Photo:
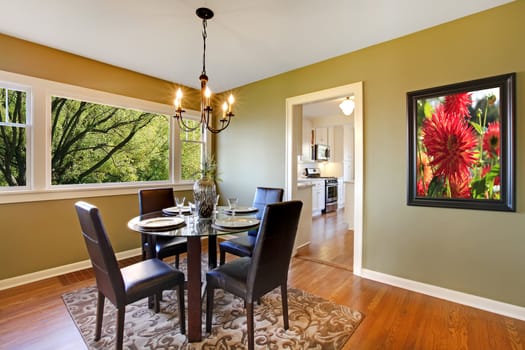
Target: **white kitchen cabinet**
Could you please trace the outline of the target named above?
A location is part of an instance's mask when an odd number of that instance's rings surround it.
[[[329,135],[328,128],[326,127],[323,127],[319,128],[315,128],[315,143],[317,144],[321,144],[328,145],[329,143]]]
[[[345,191],[344,178],[340,177],[339,179],[338,177],[338,188],[337,186],[338,192],[338,209],[344,208],[345,204]]]
[[[324,180],[312,180],[312,185],[313,183],[312,190],[312,216],[322,215],[321,214],[325,206],[325,184]]]
[[[347,223],[349,231],[354,229],[354,183],[352,182],[345,182],[345,196],[346,200],[345,201],[346,205],[344,211],[345,222]]]

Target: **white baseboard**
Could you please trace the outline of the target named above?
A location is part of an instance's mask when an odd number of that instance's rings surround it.
[[[493,300],[461,292],[423,283],[394,276],[366,269],[362,269],[359,275],[362,277],[401,288],[428,295],[438,298],[469,306],[509,317],[525,321],[525,307],[522,307]]]
[[[52,277],[92,267],[90,259],[88,259],[83,261],[48,269],[6,279],[0,280],[0,290],[6,289],[33,282]],[[140,248],[130,250],[121,252],[115,254],[117,259],[120,260],[140,255],[143,253]]]
[[[292,251],[292,256],[296,256],[297,255],[299,250],[302,248],[307,246],[310,245],[311,241],[308,241],[294,248],[293,253]]]

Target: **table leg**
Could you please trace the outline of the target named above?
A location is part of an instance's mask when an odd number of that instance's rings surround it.
[[[217,265],[217,236],[215,235],[209,235],[208,238],[208,266],[209,270],[214,269]]]
[[[156,258],[156,248],[155,250],[156,244],[156,237],[153,235],[149,234],[145,236],[148,244],[148,248],[146,251],[146,259],[151,259]],[[151,309],[155,308],[154,307],[154,298],[155,297],[152,296],[148,297],[148,307]]]
[[[188,251],[187,257],[188,265],[187,281],[188,292],[187,301],[188,305],[187,312],[188,325],[187,330],[187,334],[189,342],[196,342],[201,341],[202,333],[201,281],[201,241],[199,236],[187,237]]]
[[[148,249],[146,251],[146,259],[151,259],[156,258],[156,239],[155,235],[149,234],[147,236]]]

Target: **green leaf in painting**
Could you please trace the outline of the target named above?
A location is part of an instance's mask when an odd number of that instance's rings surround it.
[[[471,190],[472,198],[478,199],[482,199],[485,198],[486,181],[486,177],[484,177],[478,180],[472,181],[471,186]]]
[[[432,105],[426,101],[425,100],[424,107],[424,113],[426,118],[431,118],[433,110]]]
[[[483,130],[481,125],[478,123],[471,121],[469,122],[471,126],[475,129],[477,133],[481,135],[483,134]]]
[[[445,184],[442,178],[437,176],[435,176],[430,183],[428,189],[428,196],[433,198],[437,198],[442,197],[444,192],[445,192]]]

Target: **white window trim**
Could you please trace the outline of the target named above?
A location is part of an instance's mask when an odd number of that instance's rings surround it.
[[[137,193],[138,188],[151,187],[173,186],[175,190],[191,190],[193,181],[175,182],[176,172],[173,150],[178,136],[178,129],[173,118],[170,119],[170,128],[171,132],[169,153],[170,177],[169,181],[140,182],[117,184],[75,185],[67,185],[51,186],[51,141],[50,137],[51,129],[51,96],[58,96],[132,109],[137,109],[148,112],[169,115],[173,113],[173,106],[124,96],[28,76],[13,73],[0,70],[0,81],[17,89],[30,89],[30,114],[28,122],[28,150],[27,154],[29,174],[27,186],[12,188],[0,191],[0,204],[21,202],[106,196]],[[186,113],[186,118],[199,118],[199,112],[190,110]],[[211,146],[209,140],[206,140],[207,149],[208,153]]]

